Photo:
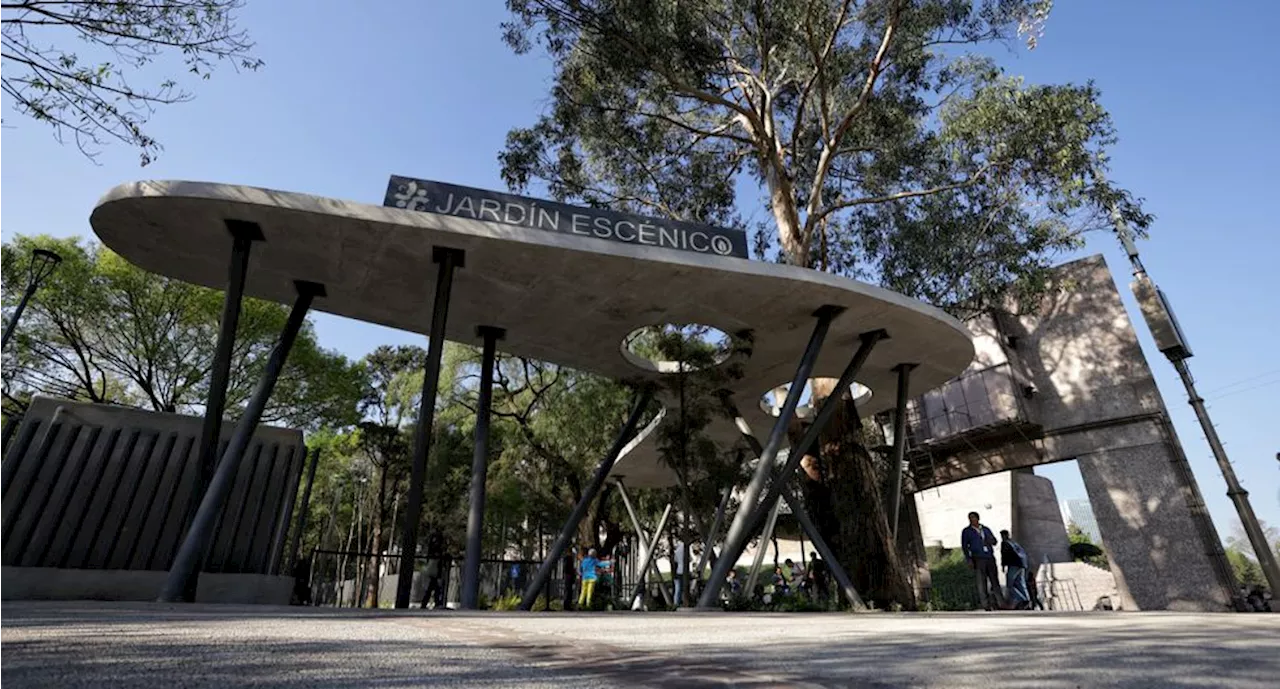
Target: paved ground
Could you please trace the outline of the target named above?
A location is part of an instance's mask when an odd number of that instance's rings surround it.
[[[2,607],[2,682],[6,689],[25,687],[156,687],[167,689],[206,687],[545,687],[549,688],[616,687],[1019,687],[1231,687],[1271,689],[1280,683],[1280,615],[1202,615],[1171,613],[1057,613],[804,615],[794,614],[625,614],[411,613],[201,605],[8,602]]]

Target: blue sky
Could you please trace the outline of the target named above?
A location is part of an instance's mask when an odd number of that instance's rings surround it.
[[[149,129],[167,147],[157,162],[141,170],[133,150],[109,147],[94,166],[70,146],[59,146],[44,128],[12,114],[4,101],[2,230],[8,234],[90,235],[87,218],[99,195],[118,183],[140,179],[187,179],[249,184],[380,204],[388,175],[395,173],[501,190],[497,153],[509,128],[530,123],[545,104],[551,66],[543,58],[513,56],[500,41],[503,3],[383,1],[360,6],[328,0],[250,0],[240,16],[267,64],[261,72],[242,74],[223,69],[210,81],[192,83],[195,101],[159,110]],[[1157,216],[1151,239],[1139,245],[1148,269],[1172,300],[1197,354],[1191,363],[1228,450],[1261,518],[1280,526],[1280,373],[1279,236],[1273,203],[1280,146],[1280,83],[1271,46],[1280,6],[1259,1],[1225,11],[1213,2],[1058,2],[1037,51],[1014,48],[1001,62],[1033,82],[1096,81],[1122,137],[1113,154],[1112,178],[1136,192]],[[1139,326],[1140,336],[1219,530],[1228,533],[1236,519],[1221,478],[1175,374]],[[323,344],[357,357],[382,343],[423,343],[422,337],[320,314],[314,318]],[[1109,235],[1093,236],[1087,253],[1103,252],[1128,292],[1125,256]],[[1055,480],[1061,498],[1085,496],[1078,472],[1069,464],[1041,470]]]

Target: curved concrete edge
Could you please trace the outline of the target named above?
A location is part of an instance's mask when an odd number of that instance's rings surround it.
[[[899,313],[911,323],[929,323],[929,335],[958,375],[973,357],[974,349],[971,334],[960,321],[935,307],[874,285],[797,266],[699,254],[526,229],[492,222],[420,212],[255,187],[188,181],[142,181],[118,185],[107,192],[95,207],[90,219],[97,232],[99,216],[112,207],[145,199],[184,200],[245,205],[363,223],[380,224],[544,248],[573,253],[634,260],[637,264],[708,271],[708,275],[731,274],[746,279],[761,278],[787,284],[802,283],[819,291],[834,290],[879,304],[878,313]],[[649,465],[647,474],[661,469],[653,431],[663,422],[663,413],[627,445],[617,462],[624,471],[638,463]],[[735,399],[758,433],[766,432],[766,416],[755,399],[756,389],[735,391]],[[740,440],[731,423],[718,423],[712,438],[728,449]],[[891,405],[892,395],[882,390],[871,402],[871,407]],[[633,379],[653,381],[664,374],[637,370]],[[109,247],[112,232],[98,232]],[[123,245],[117,251],[129,258]],[[668,477],[667,485],[674,484],[674,477]],[[869,408],[865,413],[875,413],[878,408]]]
[[[476,235],[521,243],[556,247],[571,251],[629,257],[642,262],[657,262],[813,283],[861,294],[946,324],[965,339],[971,340],[971,335],[960,321],[939,308],[878,286],[811,269],[791,265],[720,256],[713,257],[657,247],[643,247],[591,238],[579,238],[547,232],[539,232],[486,221],[432,214],[310,195],[248,186],[178,180],[126,182],[107,191],[95,205],[92,216],[98,209],[115,202],[150,197],[203,199],[213,201],[229,201],[365,221],[440,229],[465,235]]]

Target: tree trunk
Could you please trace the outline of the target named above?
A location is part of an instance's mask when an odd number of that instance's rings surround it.
[[[845,390],[835,416],[820,438],[818,456],[806,456],[802,462],[804,495],[817,528],[843,566],[848,570],[856,588],[868,600],[883,609],[897,603],[907,610],[916,610],[916,601],[907,572],[900,560],[889,529],[882,492],[882,471],[864,446],[861,425],[849,391]],[[815,381],[814,398],[824,398],[830,394],[834,381]]]
[[[383,524],[385,520],[387,508],[388,478],[388,468],[384,465],[380,470],[379,490],[371,528],[370,549],[372,556],[369,560],[366,575],[366,583],[364,607],[378,608],[379,594],[381,556],[383,545]]]

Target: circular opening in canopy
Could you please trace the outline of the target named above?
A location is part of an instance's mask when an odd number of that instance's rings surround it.
[[[814,397],[816,388],[823,397],[839,380],[834,378],[810,378],[802,392],[797,412],[798,418],[808,418],[815,413]],[[760,398],[760,408],[766,413],[775,417],[779,416],[787,395],[791,387],[791,383],[787,383],[766,391]],[[856,405],[864,404],[873,396],[870,388],[856,381],[849,387]]]
[[[685,373],[708,369],[724,363],[730,356],[733,344],[732,337],[719,329],[703,324],[669,324],[640,327],[627,335],[621,346],[621,353],[628,362],[642,370],[663,373]]]

